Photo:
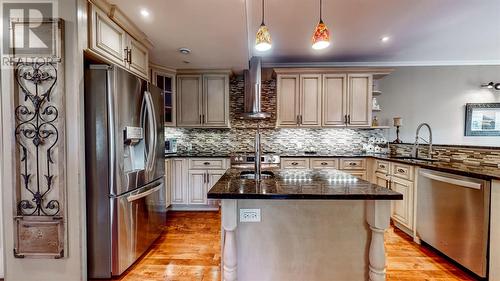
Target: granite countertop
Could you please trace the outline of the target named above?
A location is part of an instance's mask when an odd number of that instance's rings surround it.
[[[378,159],[409,164],[433,170],[455,174],[470,177],[478,178],[486,180],[500,180],[500,168],[487,166],[482,166],[470,165],[458,162],[433,161],[415,160],[403,159],[392,157],[388,155],[373,155],[369,157],[372,157]]]
[[[165,158],[216,158],[227,158],[231,157],[232,153],[228,153],[214,152],[215,153],[207,152],[199,152],[201,153],[195,152],[188,153],[182,152],[178,153],[165,153]]]
[[[396,158],[386,154],[374,153],[358,153],[336,154],[334,155],[330,154],[318,153],[312,154],[304,152],[298,153],[280,153],[280,157],[303,157],[312,158],[316,157],[321,158],[355,158],[359,157],[366,158],[372,158],[408,164],[417,166],[433,170],[450,173],[487,180],[500,180],[500,168],[488,166],[479,166],[456,162],[434,161],[427,161],[406,159]],[[201,153],[191,152],[193,153],[167,154],[165,156],[166,158],[185,157],[213,158],[224,158],[231,157],[232,153],[223,153],[219,152]]]
[[[297,169],[291,170],[272,170],[276,176],[258,181],[240,178],[241,169],[229,169],[219,181],[212,187],[208,193],[208,199],[290,199],[313,200],[402,200],[403,196],[401,194],[357,178],[346,173],[336,170],[301,170]]]

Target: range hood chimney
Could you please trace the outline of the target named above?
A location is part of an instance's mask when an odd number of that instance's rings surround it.
[[[244,91],[244,109],[243,113],[238,117],[241,119],[265,119],[270,117],[270,114],[261,111],[261,57],[255,57],[255,56],[250,59],[249,66],[249,70],[245,70],[244,73],[245,86]]]

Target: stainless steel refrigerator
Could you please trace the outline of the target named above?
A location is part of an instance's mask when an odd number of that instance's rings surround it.
[[[159,88],[115,66],[103,65],[88,65],[85,71],[85,129],[86,151],[87,236],[88,258],[88,278],[107,278],[121,274],[141,256],[160,235],[164,225],[166,213],[164,175],[163,97]]]

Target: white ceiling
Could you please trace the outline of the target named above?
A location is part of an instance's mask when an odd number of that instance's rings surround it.
[[[444,65],[467,64],[500,64],[500,0],[323,0],[323,19],[329,28],[333,39],[330,48],[318,51],[311,48],[311,36],[318,19],[319,0],[266,0],[266,24],[270,30],[273,42],[273,50],[261,54],[253,49],[255,35],[261,20],[261,0],[108,0],[117,5],[149,36],[155,47],[152,51],[151,62],[173,68],[231,68],[239,70],[247,67],[247,61],[250,55],[262,55],[266,65],[306,65],[313,62],[322,65]],[[140,8],[146,8],[152,13],[148,20],[140,16]],[[185,56],[176,50],[181,47],[192,48],[192,54]],[[379,41],[382,36],[391,36],[387,44]],[[187,65],[184,60],[191,61]]]

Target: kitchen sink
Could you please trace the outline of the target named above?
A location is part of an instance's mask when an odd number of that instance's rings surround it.
[[[255,171],[244,171],[240,172],[240,178],[243,179],[255,179]],[[274,173],[270,171],[261,171],[261,179],[266,179],[274,177]]]
[[[396,157],[391,157],[392,159],[396,159],[412,161],[419,161],[434,162],[438,161],[437,159],[423,158],[408,156],[394,156]]]

